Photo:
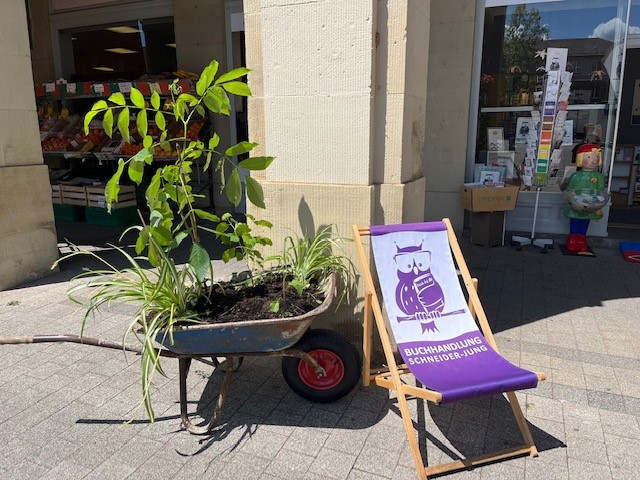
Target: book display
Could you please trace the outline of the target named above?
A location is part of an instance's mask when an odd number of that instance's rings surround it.
[[[567,136],[567,109],[570,92],[572,73],[566,71],[568,49],[560,48],[548,48],[546,52],[546,71],[540,105],[540,111],[532,111],[530,124],[526,139],[527,146],[524,161],[521,167],[521,175],[524,186],[536,188],[536,194],[530,238],[518,236],[512,237],[512,244],[517,245],[519,249],[526,245],[532,245],[540,248],[544,254],[548,248],[553,248],[553,240],[547,239],[535,239],[535,233],[540,191],[550,183],[559,184],[563,177],[558,177],[561,159],[561,148]]]

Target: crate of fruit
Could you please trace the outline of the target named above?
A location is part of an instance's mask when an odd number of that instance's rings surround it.
[[[86,192],[87,204],[89,207],[93,207],[106,209],[107,207],[105,196],[105,184],[99,184],[97,185],[88,185],[84,187]],[[112,204],[111,209],[121,209],[127,207],[133,207],[137,206],[136,194],[135,187],[130,185],[120,185],[120,190],[118,196],[118,202]]]

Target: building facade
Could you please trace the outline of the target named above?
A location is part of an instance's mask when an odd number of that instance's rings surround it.
[[[244,64],[253,69],[248,78],[253,94],[247,105],[235,104],[234,121],[215,126],[225,142],[234,143],[247,121],[249,138],[260,144],[259,152],[277,157],[270,169],[260,174],[267,206],[266,216],[277,226],[270,234],[276,245],[292,230],[309,234],[328,223],[348,237],[351,225],[410,222],[449,217],[459,232],[466,219],[460,201],[460,184],[473,179],[474,164],[486,162],[485,128],[503,127],[506,143],[502,149],[521,155],[514,136],[518,117],[529,115],[541,73],[527,70],[525,63],[508,65],[508,34],[520,7],[529,15],[538,10],[543,33],[529,45],[528,57],[547,46],[568,48],[576,85],[583,85],[573,93],[574,142],[580,141],[578,133],[586,122],[600,124],[608,151],[605,167],[609,169],[615,156],[618,110],[634,103],[625,89],[620,92],[622,69],[617,78],[605,61],[607,52],[615,49],[614,65],[623,65],[631,7],[630,0],[598,2],[575,0],[524,2],[492,0],[356,0],[349,2],[338,0],[142,0],[138,1],[74,0],[29,0],[27,12],[21,0],[6,2],[22,21],[2,20],[17,34],[6,37],[17,44],[1,53],[21,66],[2,74],[23,93],[6,95],[0,108],[6,145],[19,145],[15,151],[7,147],[0,151],[1,178],[30,178],[28,190],[10,179],[0,212],[2,238],[0,262],[14,261],[13,267],[0,269],[0,288],[7,288],[48,269],[57,252],[45,168],[37,141],[36,105],[31,86],[80,75],[77,50],[72,43],[84,32],[118,24],[149,25],[163,18],[173,27],[176,68],[198,72],[215,57],[228,69]],[[561,232],[568,227],[558,213],[565,202],[560,192],[550,188],[542,194],[541,232]],[[528,232],[531,215],[530,192],[522,191],[516,210],[507,217],[507,228]],[[37,212],[29,222],[16,222],[9,200],[14,198],[18,188],[26,210]],[[585,29],[568,32],[571,16],[581,11],[592,14],[582,19],[596,35],[585,43]],[[625,144],[632,144],[636,127],[624,122]],[[606,236],[606,221],[590,233]],[[6,256],[14,245],[24,246],[25,251]],[[27,167],[29,174],[16,173]]]

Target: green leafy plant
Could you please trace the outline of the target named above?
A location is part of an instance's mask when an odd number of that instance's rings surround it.
[[[148,221],[135,228],[138,234],[135,245],[135,258],[122,248],[114,247],[124,256],[128,267],[120,270],[105,261],[105,268],[80,275],[99,275],[87,282],[72,289],[69,293],[73,300],[78,301],[78,290],[89,289],[89,301],[82,325],[83,333],[87,318],[110,302],[133,303],[139,306],[123,336],[123,343],[133,332],[142,344],[142,401],[151,420],[155,417],[149,400],[154,372],[164,374],[160,365],[159,351],[154,342],[159,340],[172,342],[175,325],[199,321],[195,308],[200,298],[211,293],[211,280],[214,276],[210,255],[201,243],[200,234],[206,232],[211,233],[228,247],[223,256],[223,261],[246,259],[261,266],[262,257],[257,247],[271,244],[270,238],[253,234],[251,226],[226,214],[221,217],[195,206],[196,199],[201,196],[194,193],[191,184],[194,168],[201,168],[205,173],[212,167],[219,176],[222,189],[231,203],[238,206],[242,197],[240,170],[258,171],[268,168],[274,157],[249,157],[235,163],[233,157],[249,154],[258,144],[244,141],[219,152],[220,136],[214,132],[206,142],[187,138],[188,124],[197,118],[220,114],[229,116],[231,103],[228,94],[251,96],[250,88],[240,79],[251,71],[245,68],[239,68],[218,76],[218,62],[214,60],[202,72],[193,92],[184,93],[176,78],[170,86],[170,99],[164,103],[155,90],[147,99],[137,88],[132,88],[128,96],[116,92],[105,100],[98,100],[84,117],[84,130],[88,131],[94,119],[100,119],[105,132],[110,138],[118,130],[126,143],[131,139],[130,124],[135,124],[136,131],[142,138],[143,148],[132,157],[119,159],[117,168],[105,187],[105,201],[108,211],[118,199],[121,178],[126,174],[136,184],[141,185],[145,170],[153,165],[154,152],[158,149],[177,153],[175,161],[155,170],[144,194],[149,212]],[[262,188],[255,179],[245,175],[246,194],[247,200],[260,208],[265,208]],[[188,264],[177,266],[171,252],[189,237],[191,242]],[[272,227],[269,222],[248,215],[246,220],[260,227]],[[150,132],[150,120],[160,130],[159,138],[154,138]],[[62,259],[81,254],[88,254],[100,258],[92,252],[75,252]],[[146,262],[156,269],[145,269]],[[178,127],[169,127],[172,119]]]
[[[147,100],[138,89],[132,88],[128,98],[117,92],[105,100],[99,100],[85,116],[84,127],[88,131],[92,121],[101,117],[103,128],[110,137],[116,128],[127,142],[130,137],[130,122],[134,121],[144,147],[130,158],[119,160],[117,169],[105,187],[105,201],[109,209],[118,199],[121,178],[126,174],[136,184],[141,184],[146,169],[152,168],[154,151],[159,148],[177,153],[175,161],[155,170],[144,192],[149,211],[148,220],[141,216],[142,224],[129,230],[137,233],[134,255],[116,246],[128,266],[120,270],[92,252],[77,251],[62,259],[77,255],[91,255],[102,260],[105,268],[84,273],[80,276],[97,275],[68,292],[74,301],[81,301],[78,295],[81,290],[88,291],[88,306],[82,322],[82,333],[89,317],[111,302],[134,303],[137,307],[123,335],[123,343],[133,334],[141,344],[142,400],[150,420],[155,419],[151,403],[152,382],[155,372],[164,375],[160,362],[160,351],[156,342],[166,345],[173,343],[174,330],[180,325],[199,322],[214,302],[213,272],[211,258],[201,241],[201,234],[212,234],[226,247],[221,258],[225,261],[246,259],[255,272],[249,278],[230,287],[240,288],[273,278],[281,279],[299,294],[326,290],[328,276],[335,273],[349,291],[355,278],[355,267],[342,252],[339,238],[326,226],[313,239],[288,236],[282,255],[264,259],[259,249],[272,244],[269,238],[254,232],[254,227],[271,228],[270,222],[247,215],[246,222],[227,213],[220,216],[196,207],[197,197],[191,186],[194,168],[214,169],[228,199],[237,206],[242,198],[241,169],[252,171],[267,169],[274,159],[266,156],[250,157],[234,163],[233,158],[250,153],[258,144],[244,141],[219,152],[220,137],[214,132],[207,141],[193,140],[176,131],[187,132],[189,123],[196,117],[218,114],[230,115],[229,93],[246,97],[251,93],[247,85],[239,80],[250,71],[242,68],[217,76],[218,62],[212,61],[202,72],[193,92],[184,94],[176,80],[170,87],[170,100],[163,106],[159,95],[155,91]],[[262,186],[250,176],[245,176],[246,198],[260,209],[265,207]],[[191,242],[187,264],[176,265],[174,250],[186,239]],[[286,292],[284,287],[282,297],[273,301],[269,309],[281,316],[292,315],[291,311],[279,311]],[[161,132],[156,140],[149,133],[150,118]],[[180,128],[170,128],[166,118],[175,120]],[[275,267],[264,270],[266,261],[275,261]],[[221,294],[228,296],[226,287]]]
[[[206,143],[190,139],[184,134],[173,137],[168,129],[167,116],[174,119],[181,127],[178,131],[187,132],[189,123],[196,118],[212,114],[230,115],[230,101],[228,93],[243,96],[251,96],[250,88],[239,79],[251,71],[245,68],[239,68],[216,77],[219,63],[214,60],[203,71],[195,86],[195,92],[183,93],[177,79],[170,86],[171,99],[162,107],[161,97],[155,90],[147,100],[137,88],[131,88],[128,100],[122,92],[114,93],[107,99],[96,102],[84,118],[84,128],[87,133],[92,120],[101,114],[103,129],[110,138],[114,132],[114,124],[125,142],[130,141],[130,122],[134,118],[138,134],[142,137],[143,149],[128,159],[120,159],[115,173],[106,185],[105,200],[108,210],[118,199],[121,178],[125,170],[132,181],[139,185],[142,181],[145,168],[152,164],[155,148],[160,147],[166,151],[177,151],[176,162],[156,170],[145,192],[145,197],[150,213],[150,224],[140,231],[136,247],[139,254],[148,249],[148,261],[155,266],[159,266],[159,252],[155,245],[165,249],[175,249],[187,236],[191,237],[192,244],[189,262],[194,268],[199,282],[204,281],[211,259],[201,244],[199,230],[208,228],[198,225],[198,219],[208,220],[218,224],[215,234],[224,236],[224,224],[217,216],[195,207],[195,199],[202,196],[192,193],[191,177],[195,163],[204,158],[203,171],[207,171],[216,157],[215,170],[220,176],[222,187],[231,203],[237,206],[243,196],[239,170],[243,169],[251,171],[266,169],[274,159],[270,157],[251,157],[234,164],[232,158],[252,151],[258,144],[243,141],[221,152],[217,150],[221,139],[215,132]],[[265,208],[262,188],[256,180],[247,175],[245,179],[247,199],[259,208]],[[251,252],[242,241],[252,230],[243,222],[242,233],[236,237],[241,246],[225,258],[243,259],[245,252]],[[149,133],[150,117],[161,132],[159,139],[154,139]],[[227,235],[226,240],[230,246],[237,235]],[[151,237],[155,239],[154,243],[148,242]]]
[[[351,291],[357,279],[356,268],[350,259],[345,254],[341,244],[347,240],[334,233],[331,226],[325,226],[312,238],[295,234],[286,237],[284,249],[281,254],[268,257],[267,261],[275,262],[275,266],[264,273],[281,275],[287,285],[294,288],[300,296],[314,285],[318,285],[318,292],[325,292],[329,275],[334,274],[341,285],[342,294],[339,298],[338,306],[343,299],[345,294]],[[280,302],[276,299],[270,306],[271,311],[278,312]],[[286,293],[286,288],[283,288],[283,297]]]
[[[92,251],[76,251],[57,261],[54,266],[64,259],[79,255],[90,255],[104,264],[104,268],[82,273],[77,278],[92,276],[89,281],[71,288],[68,293],[72,300],[85,305],[86,299],[78,295],[80,291],[89,290],[89,300],[82,322],[81,335],[84,332],[87,320],[104,306],[114,302],[135,304],[137,308],[123,336],[123,347],[129,337],[133,336],[140,342],[142,349],[141,361],[142,373],[142,399],[140,405],[144,405],[150,420],[154,421],[154,413],[151,404],[151,392],[153,376],[155,372],[165,375],[160,363],[160,356],[153,342],[159,338],[171,340],[174,325],[198,322],[198,315],[193,308],[202,294],[202,285],[193,266],[187,263],[178,267],[153,237],[149,237],[149,242],[158,254],[159,268],[150,270],[140,262],[148,261],[148,257],[133,257],[122,248],[111,245],[126,259],[127,267],[121,269],[117,268]],[[130,227],[139,230],[143,227]]]

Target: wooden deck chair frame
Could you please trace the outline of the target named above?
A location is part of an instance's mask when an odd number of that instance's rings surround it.
[[[506,395],[525,443],[516,447],[437,465],[425,467],[419,447],[407,403],[407,396],[418,397],[437,404],[442,400],[441,392],[409,385],[401,381],[400,375],[411,372],[405,364],[398,365],[393,354],[389,335],[383,317],[381,306],[377,296],[367,257],[362,244],[362,236],[371,234],[369,228],[353,225],[353,232],[358,254],[361,261],[366,288],[364,307],[363,338],[363,360],[362,383],[365,387],[374,384],[392,390],[396,390],[399,407],[419,479],[425,480],[432,475],[438,475],[464,469],[469,469],[483,464],[525,455],[537,456],[538,452],[515,393],[510,391]],[[470,312],[478,324],[487,342],[498,352],[497,345],[477,293],[478,281],[471,276],[449,219],[444,218],[450,246],[468,295]],[[381,340],[388,367],[384,369],[371,369],[371,356],[373,328],[372,313]],[[536,373],[540,381],[545,380],[546,376],[542,373]]]

